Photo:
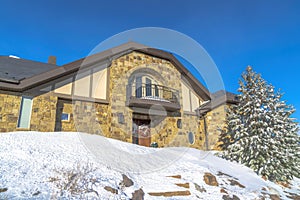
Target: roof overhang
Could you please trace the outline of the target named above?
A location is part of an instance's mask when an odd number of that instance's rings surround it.
[[[224,94],[217,97],[215,97],[210,101],[208,101],[203,104],[198,108],[196,110],[197,115],[200,116],[200,117],[205,115],[209,112],[220,106],[225,105],[237,105],[239,102],[237,95],[234,94],[229,92],[223,91],[222,91]],[[214,96],[213,94],[212,96]]]

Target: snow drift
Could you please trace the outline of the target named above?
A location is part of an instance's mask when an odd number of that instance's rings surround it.
[[[59,195],[54,179],[62,176],[65,171],[71,170],[78,166],[90,165],[94,169],[90,171],[91,180],[98,180],[91,186],[95,192],[88,192],[80,196],[84,198],[107,199],[130,199],[135,190],[143,189],[145,199],[219,199],[236,196],[241,199],[259,199],[263,196],[267,198],[271,195],[276,195],[282,199],[287,199],[300,192],[299,187],[299,179],[295,179],[291,188],[286,189],[271,182],[265,181],[259,177],[250,169],[241,165],[227,161],[217,157],[212,153],[189,148],[149,148],[89,134],[68,132],[14,132],[12,133],[0,133],[0,198],[15,199],[33,199],[70,198],[68,192]],[[204,177],[205,173],[210,173],[216,180],[218,184],[214,186],[207,183]],[[190,194],[183,196],[176,195],[168,197],[163,196],[166,192],[185,191]],[[133,182],[133,186],[125,187],[122,183],[122,174],[126,175]],[[106,190],[105,187],[114,188],[118,194]],[[175,175],[180,175],[180,178],[171,178]],[[86,139],[93,142],[87,144]],[[161,196],[153,196],[154,193],[160,195]],[[75,199],[80,197],[74,195]]]

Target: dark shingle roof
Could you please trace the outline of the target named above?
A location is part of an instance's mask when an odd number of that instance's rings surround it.
[[[220,90],[216,92],[211,94],[211,96],[212,100],[216,100],[215,101],[223,99],[224,100],[232,102],[238,102],[237,95],[233,93],[227,91],[221,90]],[[224,98],[225,97],[227,98]]]
[[[0,81],[15,83],[17,83],[21,80],[32,77],[55,68],[59,66],[56,65],[28,60],[23,59],[14,57],[6,56],[0,56]]]

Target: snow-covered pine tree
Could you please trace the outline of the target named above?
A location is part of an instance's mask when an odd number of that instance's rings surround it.
[[[238,95],[239,101],[238,105],[234,105],[229,108],[227,116],[227,128],[221,137],[223,152],[223,157],[230,160],[234,160],[251,168],[259,175],[263,176],[273,181],[284,181],[291,180],[294,176],[299,177],[300,149],[300,138],[298,134],[298,123],[290,116],[296,111],[291,105],[287,105],[286,102],[281,100],[282,94],[279,92],[275,92],[274,87],[266,82],[261,76],[253,71],[252,67],[248,66],[239,83],[240,86],[238,90],[241,93]]]

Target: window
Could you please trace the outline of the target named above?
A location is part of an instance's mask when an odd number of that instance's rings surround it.
[[[151,96],[159,97],[159,87],[154,79],[147,75],[140,75],[136,76],[134,81],[132,84],[132,86],[134,86],[135,93],[135,97],[139,98],[144,97],[153,97]]]
[[[61,118],[62,121],[70,121],[70,114],[68,113],[62,113]]]
[[[194,144],[195,140],[195,136],[194,133],[190,132],[188,134],[188,140],[190,144]]]
[[[135,81],[136,87],[136,97],[138,98],[142,97],[142,77],[136,77],[136,83]]]
[[[179,119],[177,121],[177,128],[181,129],[182,127],[182,121],[183,120]]]
[[[32,97],[22,97],[20,110],[18,124],[17,128],[29,128],[30,126],[30,122],[32,106],[32,101],[33,101]]]
[[[155,85],[154,89],[155,87],[155,96],[158,97],[159,97],[159,90],[157,85]]]
[[[152,96],[152,83],[151,79],[147,78],[146,79],[146,96]]]

